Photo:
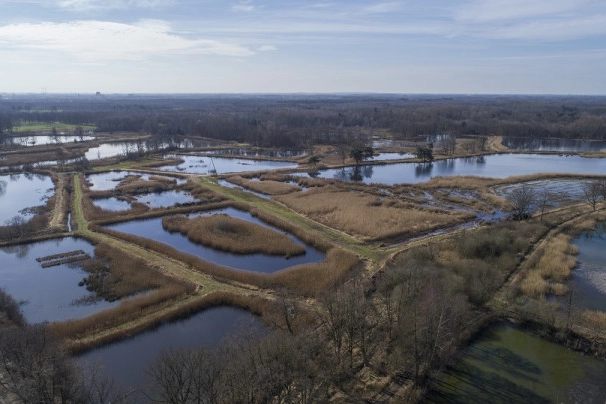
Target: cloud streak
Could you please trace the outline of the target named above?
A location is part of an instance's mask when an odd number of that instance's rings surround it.
[[[135,24],[127,24],[93,20],[91,21],[78,21],[65,23],[15,24],[0,27],[0,43],[4,49],[21,50],[39,50],[64,53],[85,61],[134,60],[143,60],[158,56],[178,54],[199,54],[241,57],[253,55],[254,52],[243,46],[206,39],[187,39],[171,33],[169,25],[163,21],[153,20],[142,20]]]

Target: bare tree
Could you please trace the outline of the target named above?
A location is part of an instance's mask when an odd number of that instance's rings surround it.
[[[591,181],[586,183],[583,187],[583,194],[585,201],[591,205],[594,212],[597,208],[597,205],[602,198],[604,193],[602,189],[602,183],[599,181]]]
[[[515,218],[521,220],[528,217],[536,202],[536,193],[529,185],[524,185],[515,188],[505,197],[511,205],[513,213]]]

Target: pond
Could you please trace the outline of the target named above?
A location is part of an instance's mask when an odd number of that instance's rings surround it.
[[[84,287],[78,286],[79,282],[88,275],[75,263],[66,263],[43,267],[42,263],[47,261],[39,262],[35,259],[62,253],[66,253],[80,250],[92,257],[94,256],[94,247],[85,240],[73,238],[63,238],[0,248],[0,272],[1,278],[0,285],[21,304],[21,309],[27,321],[33,323],[60,321],[85,317],[108,308],[116,306],[120,302],[97,301],[93,303],[77,304],[77,300],[94,296]]]
[[[92,191],[102,191],[113,190],[119,185],[122,180],[131,175],[140,177],[143,180],[148,180],[152,177],[158,177],[176,181],[177,185],[184,184],[187,180],[154,174],[142,173],[131,171],[111,171],[102,173],[86,175],[85,179],[90,183],[89,188]]]
[[[606,150],[606,141],[577,140],[573,139],[540,139],[513,137],[503,137],[502,144],[511,150],[520,151],[544,151],[567,152],[598,152],[602,150]]]
[[[606,222],[597,223],[595,230],[584,232],[573,240],[573,244],[578,247],[579,253],[576,257],[577,261],[577,265],[573,272],[568,285],[573,291],[573,299],[572,303],[575,308],[582,309],[606,311]]]
[[[436,161],[431,164],[413,163],[401,163],[378,165],[363,165],[341,169],[335,169],[319,170],[318,178],[336,179],[344,181],[362,181],[366,183],[381,183],[389,185],[404,183],[421,183],[438,176],[476,176],[498,178],[543,173],[596,174],[606,174],[606,159],[596,158],[585,158],[577,156],[542,155],[534,154],[499,154],[476,157],[456,158]],[[297,175],[309,175],[304,172]]]
[[[48,198],[52,196],[54,192],[54,185],[50,177],[36,174],[14,174],[10,175],[0,175],[0,226],[5,225],[7,221],[18,215],[24,219],[30,218],[34,215],[23,211],[24,208],[45,205]]]
[[[152,193],[135,196],[135,201],[141,203],[145,204],[152,209],[170,207],[182,204],[189,204],[197,202],[196,198],[187,192],[176,190],[172,190],[159,193]],[[113,197],[110,198],[94,199],[92,201],[94,205],[104,210],[113,211],[122,211],[131,209],[131,203]]]
[[[192,173],[199,174],[212,174],[215,169],[217,174],[258,171],[289,168],[296,168],[298,164],[288,162],[263,160],[241,159],[187,155],[174,155],[165,157],[170,158],[178,158],[184,160],[182,164],[158,167],[160,170]]]
[[[122,386],[136,388],[144,386],[148,380],[145,371],[162,350],[200,347],[215,348],[222,340],[231,335],[237,334],[239,330],[257,331],[261,332],[265,329],[259,318],[246,311],[230,307],[216,307],[198,313],[186,319],[163,324],[157,328],[124,340],[91,351],[77,357],[77,362],[84,367],[99,365]]]
[[[606,396],[606,363],[597,359],[567,349],[561,346],[533,335],[507,323],[493,326],[482,333],[466,350],[462,359],[455,365],[447,369],[444,375],[429,393],[425,401],[431,403],[477,403],[484,402],[493,404],[502,403],[603,403]]]
[[[261,254],[234,254],[217,250],[191,242],[186,236],[179,233],[170,233],[162,228],[162,218],[153,218],[155,219],[136,220],[104,226],[108,229],[144,237],[166,244],[181,252],[192,254],[206,261],[237,269],[268,273],[272,273],[290,267],[301,264],[320,262],[325,259],[325,254],[314,248],[306,245],[295,236],[289,235],[295,242],[306,247],[306,254],[288,258],[281,256],[272,256]],[[199,215],[208,215],[222,213],[268,227],[280,232],[284,230],[277,229],[264,223],[247,212],[244,212],[231,208],[189,215],[190,219]]]

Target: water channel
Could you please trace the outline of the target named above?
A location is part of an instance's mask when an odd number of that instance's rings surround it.
[[[455,365],[448,368],[444,375],[428,395],[426,403],[486,403],[497,404],[526,403],[530,404],[547,403],[603,403],[606,396],[606,362],[572,351],[534,335],[508,323],[504,323],[488,328],[467,348],[462,359]]]
[[[261,254],[234,254],[213,249],[190,241],[187,237],[178,232],[172,234],[162,228],[162,218],[155,219],[135,220],[106,226],[106,228],[151,239],[168,245],[181,252],[192,254],[204,260],[236,269],[247,270],[266,273],[272,273],[295,265],[319,262],[325,259],[325,254],[314,248],[306,245],[293,235],[289,236],[297,243],[306,247],[306,254],[288,258],[281,256],[272,256]],[[222,213],[268,227],[280,232],[284,230],[277,229],[264,223],[247,212],[243,212],[232,208],[189,215],[190,218],[202,215]]]
[[[89,185],[89,189],[92,191],[106,191],[115,189],[120,183],[124,179],[129,176],[136,176],[143,180],[150,180],[151,177],[157,177],[175,181],[177,185],[183,184],[187,181],[184,179],[154,174],[142,173],[131,171],[110,171],[108,172],[94,174],[90,174],[85,177]]]
[[[606,159],[598,158],[586,158],[578,156],[541,155],[537,154],[497,154],[478,157],[456,158],[436,161],[431,164],[427,163],[399,163],[379,165],[361,165],[357,167],[351,167],[335,169],[320,170],[317,177],[347,181],[362,181],[366,183],[380,183],[388,185],[425,182],[434,177],[441,176],[476,176],[498,178],[543,173],[592,174],[606,174]],[[304,172],[299,175],[309,175]]]
[[[85,240],[73,238],[61,238],[0,248],[0,274],[1,278],[0,286],[21,303],[20,307],[26,319],[30,323],[62,321],[84,317],[115,306],[120,302],[97,301],[81,304],[76,302],[94,296],[86,288],[77,284],[88,275],[75,263],[66,263],[45,267],[35,259],[43,257],[80,250],[92,257],[94,256],[94,247]]]

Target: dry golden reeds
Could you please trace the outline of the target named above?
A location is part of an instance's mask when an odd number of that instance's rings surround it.
[[[301,187],[294,185],[286,184],[288,183],[272,180],[265,180],[255,181],[246,179],[240,176],[234,176],[229,178],[229,182],[243,187],[250,190],[267,195],[280,195],[298,191],[300,191]]]
[[[277,196],[276,199],[298,212],[327,225],[358,237],[368,240],[378,240],[424,233],[439,228],[450,226],[467,219],[474,217],[473,213],[462,211],[445,211],[434,208],[427,208],[399,202],[388,199],[381,199],[363,192],[344,191],[324,188],[308,190],[307,192]]]
[[[209,216],[201,216],[191,219],[181,216],[164,217],[162,221],[164,229],[173,232],[179,232],[185,235],[192,241],[217,249],[234,253],[243,254],[262,253],[270,255],[276,255],[293,256],[305,254],[305,247],[296,243],[290,238],[269,228],[223,214],[217,214]]]

